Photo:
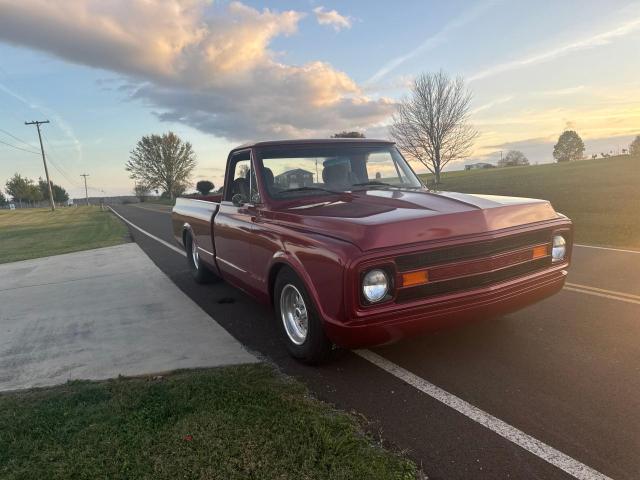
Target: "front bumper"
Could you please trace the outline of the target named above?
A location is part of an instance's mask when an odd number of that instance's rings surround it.
[[[392,343],[406,337],[506,314],[520,309],[537,302],[558,292],[563,287],[567,273],[564,266],[558,267],[485,287],[448,295],[442,295],[408,306],[399,306],[376,314],[342,323],[325,321],[325,330],[328,336],[335,344],[349,349]]]

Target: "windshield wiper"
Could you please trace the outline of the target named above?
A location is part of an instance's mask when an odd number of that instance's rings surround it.
[[[305,186],[291,189],[283,190],[275,193],[275,195],[279,195],[287,193],[297,192],[310,191],[321,191],[330,193],[335,194],[342,194],[346,192],[336,191],[320,187],[310,186]]]
[[[388,186],[392,187],[396,186],[388,183],[376,181],[367,181],[369,182],[364,182],[360,183],[352,184],[352,186]]]
[[[367,181],[369,182],[364,182],[351,185],[356,187],[361,186],[380,186],[396,188],[401,188],[416,189],[423,188],[419,186],[403,185],[405,184],[395,185],[383,182],[375,181]]]

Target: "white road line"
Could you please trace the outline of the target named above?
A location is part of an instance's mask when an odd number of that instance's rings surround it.
[[[614,251],[618,252],[636,254],[640,254],[640,251],[637,250],[623,249],[596,246],[580,244],[575,244],[572,246],[577,247],[604,250]]]
[[[595,291],[585,290],[566,286],[562,289],[569,291],[581,293],[599,297],[615,300],[627,303],[635,304],[640,305],[640,300],[636,300],[631,298],[627,298],[598,292]]]
[[[436,386],[381,356],[369,350],[357,350],[356,354],[399,379],[494,432],[579,480],[611,480],[609,477],[593,469],[497,418],[454,395]]]
[[[618,296],[632,298],[630,299],[640,300],[640,295],[638,295],[616,291],[593,287],[591,286],[566,282],[564,286],[572,287],[572,288],[588,290],[597,292],[607,294],[614,296]]]
[[[165,241],[145,230],[139,227],[116,212],[111,206],[107,207],[117,216],[126,223],[137,230],[176,252],[186,257],[186,252],[175,246]]]

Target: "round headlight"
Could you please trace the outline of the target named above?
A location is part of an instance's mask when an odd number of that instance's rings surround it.
[[[388,277],[384,270],[378,269],[373,269],[364,276],[362,287],[363,294],[366,300],[372,303],[378,302],[384,298],[388,291],[389,287],[389,282]]]
[[[555,235],[553,238],[552,261],[556,262],[564,260],[566,256],[566,241],[563,236],[559,235]]]

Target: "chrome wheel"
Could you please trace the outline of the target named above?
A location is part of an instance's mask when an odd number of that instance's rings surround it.
[[[199,267],[199,257],[197,243],[194,237],[192,236],[191,252],[193,263],[196,269],[200,268]]]
[[[291,284],[287,284],[282,290],[280,298],[280,308],[282,320],[288,337],[294,344],[299,345],[303,344],[307,337],[309,324],[307,307],[301,294],[297,288]]]

